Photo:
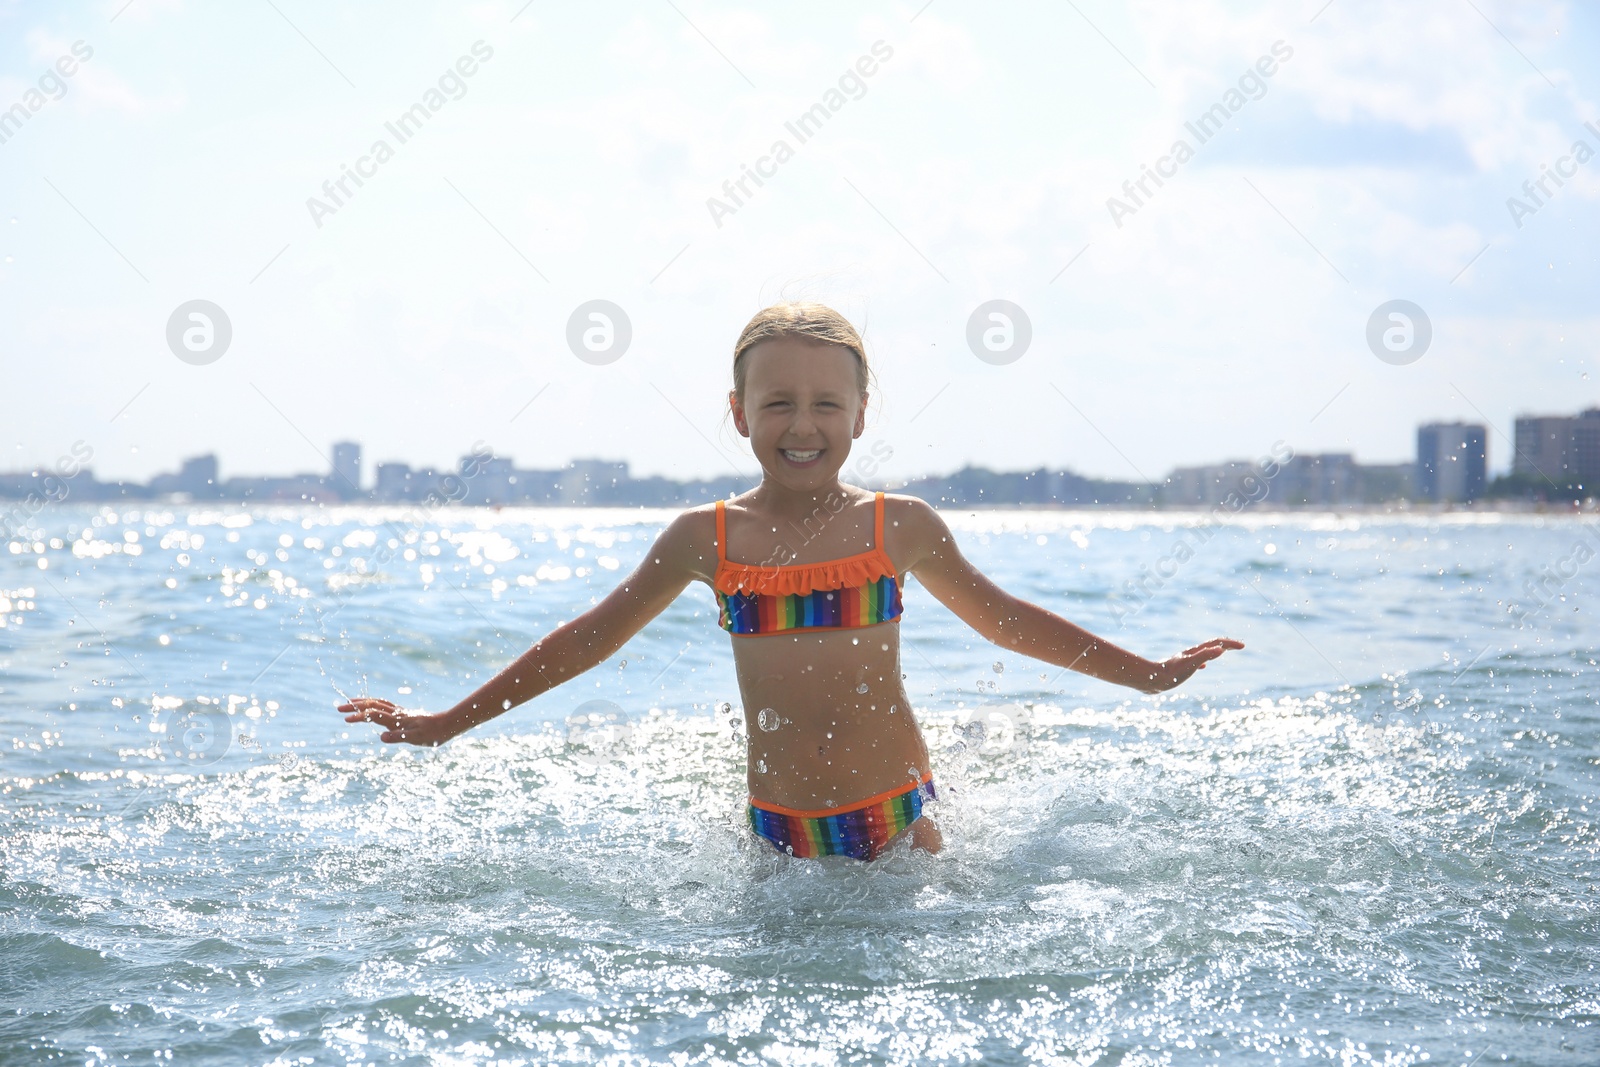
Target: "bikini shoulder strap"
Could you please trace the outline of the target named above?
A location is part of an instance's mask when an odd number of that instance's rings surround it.
[[[715,506],[716,538],[717,556],[719,563],[723,562],[727,559],[726,542],[725,501],[718,499]]]
[[[880,491],[875,494],[875,536],[874,547],[879,551],[884,551],[884,506],[885,494]]]

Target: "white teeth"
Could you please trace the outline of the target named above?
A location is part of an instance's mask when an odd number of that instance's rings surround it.
[[[808,462],[816,457],[820,454],[820,450],[801,451],[787,450],[782,450],[784,455],[792,461],[797,462]]]

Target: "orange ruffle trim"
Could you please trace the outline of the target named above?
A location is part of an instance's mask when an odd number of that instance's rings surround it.
[[[897,577],[892,564],[878,549],[860,555],[821,563],[784,566],[738,563],[726,560],[720,562],[714,576],[714,588],[723,594],[806,595],[817,590],[832,590],[865,585],[884,577]]]

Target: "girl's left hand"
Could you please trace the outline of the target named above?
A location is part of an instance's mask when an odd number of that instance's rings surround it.
[[[1196,671],[1205,667],[1206,663],[1222,655],[1225,651],[1245,648],[1242,642],[1229,638],[1216,638],[1185,650],[1179,654],[1159,663],[1149,679],[1148,684],[1141,687],[1145,692],[1154,693],[1174,688],[1189,678]]]
[[[381,741],[389,743],[401,742],[430,747],[441,745],[456,733],[447,726],[447,716],[441,713],[432,714],[407,711],[385,699],[362,697],[338,706],[338,710],[345,713],[345,722],[372,722],[383,726],[386,731],[379,736]]]

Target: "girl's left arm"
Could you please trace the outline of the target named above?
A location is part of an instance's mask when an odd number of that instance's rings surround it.
[[[1218,637],[1162,661],[1152,661],[1120,647],[1039,606],[1007,593],[963,557],[944,521],[931,506],[918,499],[898,497],[892,500],[898,553],[906,561],[903,570],[914,575],[940,601],[982,636],[1002,647],[1107,681],[1152,693],[1174,688],[1227,650],[1244,648],[1241,641]]]

